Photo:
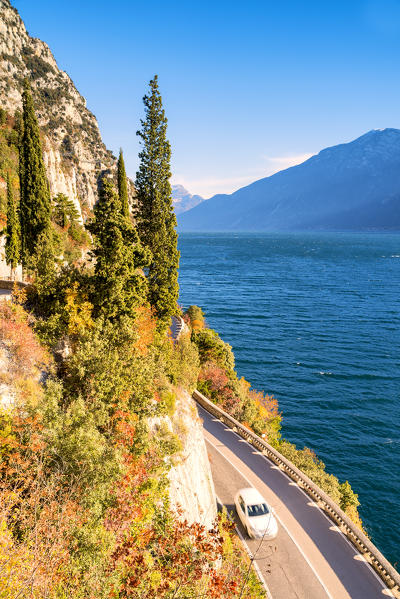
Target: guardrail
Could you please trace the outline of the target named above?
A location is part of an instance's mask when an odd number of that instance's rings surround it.
[[[187,327],[182,317],[180,316],[173,316],[172,318],[174,322],[175,321],[176,325],[175,330],[175,334],[172,334],[172,337],[175,342],[178,341],[180,336],[182,332],[184,332]],[[172,332],[172,328],[171,326],[171,330]]]
[[[0,279],[0,289],[4,289],[11,290],[14,288],[14,284],[16,284],[21,287],[25,287],[29,284],[28,283],[19,281],[12,280],[12,279],[7,277],[7,278]]]
[[[221,421],[260,451],[280,468],[293,480],[316,502],[339,527],[340,529],[370,564],[392,592],[394,596],[400,598],[400,575],[371,541],[348,517],[334,501],[307,476],[275,449],[253,432],[213,403],[198,391],[194,390],[193,399],[207,411]]]

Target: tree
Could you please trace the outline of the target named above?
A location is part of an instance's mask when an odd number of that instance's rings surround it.
[[[10,265],[11,271],[11,278],[13,278],[13,274],[20,260],[20,228],[16,203],[12,189],[10,175],[11,174],[7,173],[7,223],[6,230],[5,255],[7,264]]]
[[[148,272],[149,300],[159,320],[159,330],[164,330],[169,326],[172,315],[176,312],[179,289],[178,282],[179,253],[177,247],[176,219],[172,204],[170,179],[171,173],[170,169],[171,147],[166,137],[167,123],[158,86],[158,80],[156,75],[150,82],[150,94],[144,96],[145,120],[141,120],[141,130],[137,132],[141,140],[142,149],[139,154],[140,164],[136,179],[137,201],[137,227],[142,244],[151,251],[152,257]]]
[[[128,191],[127,180],[124,162],[122,148],[120,151],[118,162],[118,192],[123,214],[129,219],[129,208]]]
[[[25,267],[30,257],[34,255],[37,242],[42,233],[49,229],[51,212],[50,193],[42,153],[42,148],[38,124],[34,110],[33,102],[28,82],[26,82],[22,96],[23,100],[23,131],[20,146],[20,211],[22,263]]]
[[[96,316],[102,315],[111,320],[125,315],[134,317],[136,308],[145,302],[146,292],[146,281],[142,268],[148,264],[148,252],[143,249],[136,231],[128,220],[122,213],[119,198],[111,182],[104,178],[99,199],[94,208],[94,219],[86,226],[94,237],[95,245],[92,254],[95,258],[94,287],[91,300],[94,306]]]
[[[68,198],[65,194],[59,193],[53,200],[54,204],[53,215],[54,220],[57,224],[63,228],[71,227],[71,228],[75,227],[79,224],[80,220],[80,215],[73,201]]]

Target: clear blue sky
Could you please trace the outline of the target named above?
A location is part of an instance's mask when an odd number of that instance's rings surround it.
[[[137,165],[138,142],[135,134],[142,116],[142,98],[152,74],[157,73],[169,123],[169,136],[173,151],[173,182],[183,183],[190,191],[207,197],[218,192],[229,192],[317,152],[324,147],[348,141],[373,128],[400,127],[400,0],[246,0],[155,0],[148,2],[133,0],[60,0],[12,0],[24,20],[30,34],[48,42],[60,67],[68,72],[98,119],[104,142],[115,152],[123,146],[129,175],[134,177]]]

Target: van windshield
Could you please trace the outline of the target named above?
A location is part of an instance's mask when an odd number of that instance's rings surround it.
[[[261,504],[247,505],[248,515],[252,517],[258,516],[265,515],[269,513],[269,509],[266,503]]]

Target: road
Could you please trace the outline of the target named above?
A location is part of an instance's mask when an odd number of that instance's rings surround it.
[[[183,320],[175,316],[173,316],[170,328],[170,332],[171,338],[175,341],[177,341],[183,329],[182,321]]]
[[[279,527],[278,537],[273,541],[249,540],[236,514],[237,523],[269,589],[272,599],[375,599],[393,596],[370,566],[334,524],[297,484],[292,481],[274,464],[230,429],[198,405],[199,414],[203,421],[204,433],[217,495],[229,511],[234,511],[234,495],[241,487],[254,486],[260,491],[275,510]]]

